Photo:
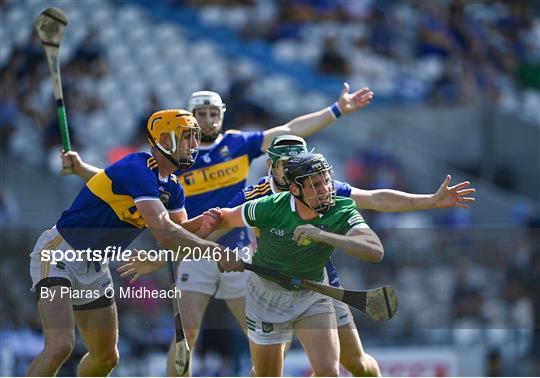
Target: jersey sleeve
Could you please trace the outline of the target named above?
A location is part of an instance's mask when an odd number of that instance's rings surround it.
[[[175,185],[173,194],[172,198],[170,198],[166,206],[165,206],[169,212],[176,212],[181,211],[185,209],[185,196],[184,191],[182,186],[179,183]]]
[[[250,161],[265,153],[262,151],[262,147],[264,139],[264,135],[262,131],[257,131],[253,132],[247,131],[249,132],[242,132],[241,134],[244,140],[248,147],[247,150],[248,156]]]
[[[232,208],[241,205],[247,201],[253,200],[270,195],[272,193],[269,180],[266,176],[261,178],[256,185],[252,185],[245,188],[241,191],[236,194],[233,198],[227,205],[227,207]]]
[[[245,224],[252,227],[262,228],[266,228],[271,222],[271,217],[272,207],[273,201],[272,196],[268,196],[257,199],[245,202],[242,208],[242,216]]]
[[[342,181],[335,180],[335,183],[336,195],[339,196],[350,198],[351,196],[352,188],[350,184]]]
[[[113,190],[116,191],[115,188],[120,188],[121,194],[126,194],[133,198],[135,202],[146,199],[159,199],[160,195],[156,177],[152,170],[146,166],[146,162],[139,159],[129,159],[128,161],[113,165],[105,169],[105,173],[111,180],[113,184]]]
[[[352,231],[351,230],[355,229],[364,228],[369,228],[368,224],[367,224],[362,216],[356,208],[355,202],[349,199],[343,207],[343,215],[341,219],[342,221],[342,234],[345,235]]]

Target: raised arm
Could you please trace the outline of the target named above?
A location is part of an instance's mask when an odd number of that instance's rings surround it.
[[[86,181],[88,181],[96,174],[101,170],[100,168],[93,166],[83,161],[77,152],[73,151],[66,152],[62,152],[62,162],[64,167],[71,167],[74,173],[82,178]]]
[[[358,208],[366,209],[370,209],[382,212],[399,212],[424,210],[436,208],[445,208],[452,207],[469,208],[468,203],[474,202],[475,198],[469,196],[477,191],[473,188],[468,188],[470,182],[466,181],[450,187],[451,176],[447,175],[443,182],[435,193],[431,194],[414,194],[390,189],[368,190],[364,190],[353,187],[350,198],[354,200]]]
[[[341,235],[324,231],[312,225],[308,224],[297,227],[294,233],[294,237],[299,245],[310,241],[326,243],[337,249],[342,250],[357,259],[370,262],[380,262],[384,254],[384,249],[380,240],[376,233],[369,228],[354,228],[346,235]]]
[[[367,88],[363,88],[351,94],[349,92],[349,87],[348,83],[344,83],[344,87],[337,102],[331,106],[315,112],[297,117],[283,125],[275,127],[264,132],[263,150],[267,150],[270,146],[272,140],[277,136],[287,134],[294,134],[302,137],[306,137],[315,133],[331,123],[337,118],[342,115],[346,115],[356,111],[368,105],[373,97],[373,93]]]

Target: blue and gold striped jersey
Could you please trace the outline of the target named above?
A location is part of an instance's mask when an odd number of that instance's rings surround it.
[[[224,133],[222,138],[219,142],[208,147],[201,147],[194,165],[189,169],[176,172],[184,189],[187,200],[186,209],[190,218],[197,216],[212,207],[224,207],[238,192],[244,188],[251,161],[264,153],[261,150],[264,136],[262,132],[242,132],[231,130]]]
[[[247,201],[254,200],[268,195],[277,193],[273,180],[271,176],[265,176],[258,180],[257,185],[250,186],[238,192],[226,206],[228,208],[233,208],[241,205]],[[335,180],[336,196],[350,197],[352,188],[348,183]]]
[[[196,217],[210,208],[217,207],[225,207],[234,196],[245,187],[251,161],[264,153],[261,149],[264,137],[263,132],[242,132],[234,130],[226,131],[220,140],[207,147],[201,147],[194,165],[189,169],[176,172],[185,192],[186,200],[186,208],[189,218]],[[238,229],[228,234],[226,238],[219,240],[220,244],[233,248],[237,246],[241,247],[250,242],[245,229]]]
[[[273,180],[271,176],[265,176],[260,179],[256,185],[248,187],[237,193],[237,195],[227,204],[226,208],[233,208],[241,205],[248,201],[253,200],[277,193]],[[326,265],[326,269],[330,285],[336,287],[340,287],[341,283],[334,265],[330,259]],[[350,197],[352,189],[351,185],[345,182],[335,180],[336,196]]]
[[[75,249],[104,249],[108,246],[125,248],[145,229],[146,225],[135,205],[137,201],[152,199],[161,200],[168,212],[175,212],[183,210],[185,205],[185,198],[183,189],[176,176],[171,175],[163,179],[159,175],[156,161],[149,153],[134,153],[127,156],[98,173],[90,179],[80,192],[69,209],[63,212],[56,225],[59,232],[68,243]]]

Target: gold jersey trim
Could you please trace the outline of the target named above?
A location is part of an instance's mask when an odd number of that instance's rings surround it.
[[[157,168],[158,164],[155,158],[151,157],[147,159],[147,167],[151,169]]]
[[[265,194],[269,191],[271,190],[269,182],[266,182],[266,183],[255,186],[252,190],[246,193],[245,196],[246,200],[249,200],[261,194]]]
[[[44,259],[42,254],[44,250],[55,250],[60,244],[63,240],[62,236],[59,233],[55,238],[48,242],[46,246],[40,251],[41,265],[40,264],[41,275],[41,279],[46,278],[47,278],[50,270],[51,261],[49,259],[48,261]]]
[[[144,228],[146,226],[139,212],[135,207],[135,203],[132,197],[128,195],[122,195],[113,193],[112,188],[112,180],[104,173],[106,172],[102,170],[88,181],[87,186],[92,193],[109,205],[119,219],[124,222],[128,223],[138,228]],[[129,211],[134,208],[133,212]]]

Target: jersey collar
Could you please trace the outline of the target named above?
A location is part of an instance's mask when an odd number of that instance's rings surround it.
[[[295,198],[292,194],[291,192],[290,197],[290,204],[291,210],[292,212],[296,212],[296,207],[294,198]]]

